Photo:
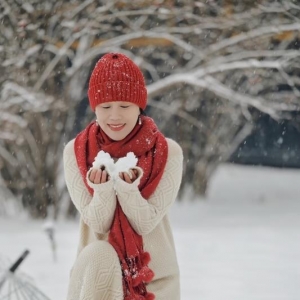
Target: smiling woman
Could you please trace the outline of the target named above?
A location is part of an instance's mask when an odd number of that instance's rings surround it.
[[[118,141],[124,138],[132,131],[136,124],[140,113],[140,109],[138,105],[128,102],[117,101],[115,102],[109,102],[102,104],[97,105],[95,111],[97,119],[97,123],[106,134],[113,140]]]
[[[102,57],[95,66],[90,79],[88,93],[90,105],[97,118],[65,146],[64,161],[65,179],[71,198],[81,217],[78,255],[71,272],[67,300],[137,300],[168,299],[180,300],[179,273],[173,237],[168,218],[169,207],[174,203],[181,182],[183,157],[181,147],[174,141],[167,138],[160,132],[152,118],[142,115],[147,103],[147,91],[142,73],[136,65],[125,55],[117,53],[109,53]],[[114,161],[123,160],[131,153],[138,161],[125,172],[111,174],[104,161],[100,161],[97,168],[93,163],[101,150],[104,158],[107,154]]]

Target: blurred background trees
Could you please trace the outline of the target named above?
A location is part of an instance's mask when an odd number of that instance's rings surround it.
[[[76,135],[95,116],[89,109],[86,94],[89,75],[96,61],[107,52],[122,52],[132,58],[143,71],[148,85],[149,103],[147,114],[154,118],[166,135],[177,140],[183,148],[185,157],[184,172],[181,195],[188,189],[192,199],[196,195],[204,195],[211,176],[220,163],[229,161],[262,118],[268,117],[276,123],[289,122],[299,127],[300,88],[299,70],[300,4],[296,1],[235,1],[231,0],[189,1],[158,0],[154,1],[76,1],[2,0],[0,6],[0,162],[1,185],[11,193],[35,217],[47,216],[47,207],[54,205],[56,214],[73,214],[74,210],[63,182],[62,153],[65,143]]]

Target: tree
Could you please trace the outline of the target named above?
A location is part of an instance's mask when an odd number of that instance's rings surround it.
[[[1,94],[0,153],[0,170],[2,178],[15,195],[22,195],[22,200],[34,216],[46,216],[48,205],[55,204],[57,212],[67,194],[65,186],[60,184],[62,179],[61,157],[64,143],[74,136],[94,115],[87,109],[86,89],[91,68],[99,57],[107,52],[120,51],[131,57],[144,71],[148,86],[150,108],[148,112],[157,120],[165,134],[178,139],[184,150],[185,160],[183,188],[191,184],[196,194],[204,194],[210,177],[220,162],[225,162],[239,144],[251,131],[259,114],[267,114],[277,120],[290,117],[290,113],[299,110],[299,12],[299,7],[291,1],[202,1],[80,1],[52,0],[45,2],[30,0],[23,4],[12,0],[3,0],[1,4],[1,19],[3,25],[0,29],[1,58],[0,87]]]

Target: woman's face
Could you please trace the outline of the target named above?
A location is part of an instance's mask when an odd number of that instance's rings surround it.
[[[138,106],[130,102],[116,101],[112,102],[108,102],[100,104],[96,106],[95,111],[98,123],[102,130],[113,140],[118,141],[123,139],[132,131],[135,126],[137,122],[138,117],[140,113],[140,110]]]

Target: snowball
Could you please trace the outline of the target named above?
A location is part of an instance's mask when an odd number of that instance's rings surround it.
[[[129,169],[134,168],[136,165],[138,160],[134,154],[133,152],[129,152],[126,156],[126,157],[121,158],[116,162],[115,167],[115,171],[118,176],[119,171],[120,172],[125,172],[131,175],[129,171]]]
[[[111,157],[110,154],[102,150],[100,151],[99,151],[92,165],[94,168],[99,169],[102,167],[105,167],[108,173],[112,176],[112,174],[114,170],[114,161]]]
[[[128,173],[131,178],[131,174],[129,171],[130,169],[135,167],[137,163],[138,159],[136,157],[133,152],[131,152],[127,153],[126,157],[124,157],[120,158],[115,164],[113,158],[111,158],[110,154],[102,150],[100,151],[99,151],[93,163],[93,167],[99,169],[103,167],[105,167],[106,170],[110,176],[114,179],[118,177],[120,172],[124,172]]]

